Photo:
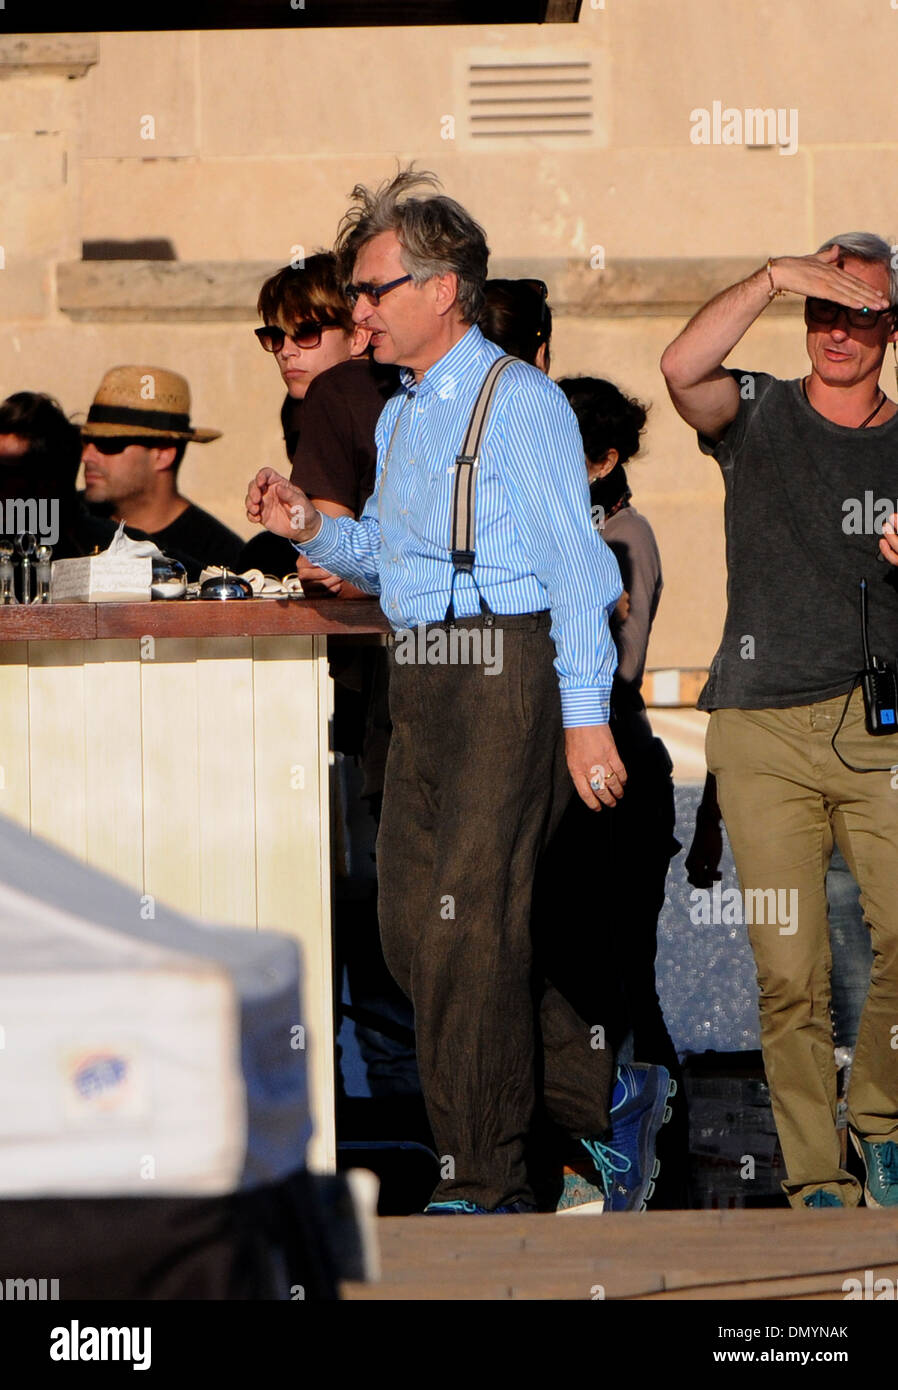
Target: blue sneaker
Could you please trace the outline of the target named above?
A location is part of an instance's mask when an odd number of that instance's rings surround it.
[[[845,1205],[835,1194],[822,1189],[818,1189],[803,1198],[803,1205],[807,1208],[840,1208]]]
[[[862,1138],[850,1129],[853,1145],[865,1163],[866,1173],[864,1192],[866,1204],[870,1207],[898,1207],[898,1144],[892,1141],[872,1142]]]
[[[608,1141],[580,1140],[597,1169],[604,1192],[604,1211],[643,1211],[654,1191],[654,1181],[660,1170],[660,1162],[655,1156],[655,1143],[660,1127],[672,1117],[667,1101],[676,1094],[676,1084],[662,1065],[627,1063],[618,1066],[610,1113],[612,1130]]]
[[[528,1214],[536,1211],[536,1206],[528,1202],[520,1201],[491,1209],[460,1199],[438,1202],[430,1202],[424,1210],[424,1214]]]

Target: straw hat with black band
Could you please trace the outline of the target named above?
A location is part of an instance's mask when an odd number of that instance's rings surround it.
[[[117,366],[105,374],[81,429],[82,439],[116,437],[166,441],[182,440],[204,443],[221,437],[221,431],[192,427],[190,421],[190,394],[187,379],[167,369],[148,366]]]

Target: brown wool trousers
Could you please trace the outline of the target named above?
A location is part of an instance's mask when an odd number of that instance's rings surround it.
[[[862,1192],[855,1178],[841,1167],[836,1120],[837,1101],[830,999],[831,963],[825,877],[835,840],[861,889],[861,905],[872,936],[874,956],[871,983],[859,1028],[848,1098],[848,1122],[860,1135],[873,1141],[898,1140],[898,789],[891,771],[855,772],[842,765],[830,744],[846,703],[843,697],[789,709],[718,710],[711,714],[706,743],[708,769],[717,777],[718,795],[742,890],[797,890],[797,918],[784,932],[778,920],[757,922],[747,926],[758,970],[762,1047],[773,1109],[788,1176],[784,1186],[793,1207],[817,1187],[834,1192],[847,1205],[856,1205]],[[872,737],[865,732],[862,693],[857,689],[836,742],[843,759],[857,767],[898,765],[898,736]]]
[[[393,724],[377,850],[381,934],[387,965],[414,1005],[419,1075],[441,1163],[441,1178],[432,1201],[466,1200],[488,1208],[534,1198],[526,1161],[528,1138],[540,1102],[552,1121],[576,1137],[601,1138],[607,1131],[613,1060],[609,1050],[594,1047],[590,1029],[549,981],[534,978],[530,915],[535,859],[564,812],[572,787],[565,760],[559,691],[548,613],[496,618],[501,628],[501,674],[482,664],[398,664],[396,644],[391,645],[390,713]],[[563,887],[559,896],[558,933],[564,933]],[[480,627],[483,619],[458,619],[459,628]]]

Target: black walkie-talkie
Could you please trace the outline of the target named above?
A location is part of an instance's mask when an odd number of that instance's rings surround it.
[[[867,584],[865,579],[860,579],[861,619],[864,665],[862,676],[862,685],[867,730],[872,736],[898,733],[898,681],[895,670],[876,656],[871,657],[869,650],[867,618]]]

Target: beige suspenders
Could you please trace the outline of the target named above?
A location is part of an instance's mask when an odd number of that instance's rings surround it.
[[[450,549],[453,566],[452,587],[444,621],[454,623],[454,584],[459,573],[468,573],[472,578],[475,559],[475,499],[480,447],[498,379],[507,366],[517,359],[506,354],[492,363],[483,382],[472,412],[461,451],[455,462],[455,478],[453,494]],[[478,589],[481,613],[492,617],[492,611]]]

